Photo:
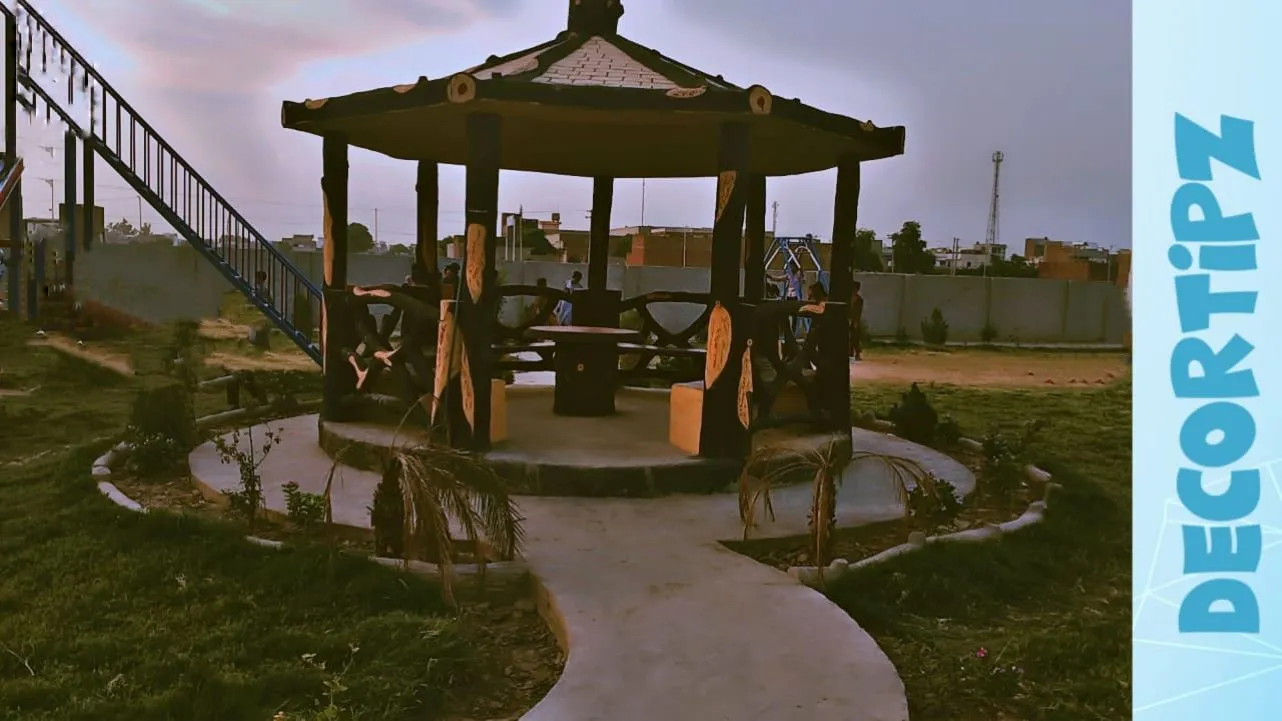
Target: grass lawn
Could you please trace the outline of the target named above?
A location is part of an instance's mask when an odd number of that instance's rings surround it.
[[[64,721],[86,720],[267,721],[283,709],[289,719],[438,719],[455,698],[483,695],[484,659],[474,650],[487,630],[466,614],[460,617],[444,610],[437,587],[368,562],[315,550],[271,551],[248,544],[233,527],[166,514],[137,515],[113,506],[99,495],[88,472],[92,461],[124,427],[137,382],[47,349],[27,347],[32,329],[0,321],[0,449],[0,719]],[[338,716],[323,716],[328,685],[336,683]]]
[[[951,386],[922,386],[940,413],[953,415],[967,436],[979,437],[992,425],[1014,432],[1027,420],[1042,419],[1047,425],[1032,455],[1065,488],[1052,498],[1046,522],[994,543],[973,545],[939,545],[848,576],[828,594],[878,640],[904,678],[913,721],[954,721],[1115,720],[1130,717],[1131,587],[1130,499],[1131,489],[1131,390],[1129,380],[1092,390],[973,389]],[[853,392],[854,410],[887,411],[906,387],[858,384]]]

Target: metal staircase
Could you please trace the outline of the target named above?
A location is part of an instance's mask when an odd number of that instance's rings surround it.
[[[47,123],[56,118],[85,142],[261,312],[318,364],[322,358],[312,333],[321,305],[320,289],[270,243],[141,117],[81,54],[25,0],[18,0],[15,8],[0,6],[0,11],[16,18],[19,38],[18,79],[22,106],[30,113],[44,112]],[[42,81],[59,88],[56,96],[48,92]]]

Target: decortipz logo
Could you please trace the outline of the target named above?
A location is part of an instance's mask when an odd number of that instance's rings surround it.
[[[1259,603],[1249,582],[1226,576],[1256,573],[1263,552],[1260,525],[1242,523],[1258,506],[1262,492],[1259,468],[1236,468],[1255,443],[1257,427],[1252,413],[1241,401],[1261,395],[1252,370],[1244,364],[1255,347],[1245,338],[1236,334],[1218,350],[1196,334],[1208,331],[1217,316],[1255,313],[1257,292],[1213,290],[1215,278],[1231,272],[1239,276],[1257,272],[1256,243],[1260,237],[1251,212],[1228,214],[1213,188],[1212,158],[1222,164],[1219,173],[1234,172],[1259,180],[1260,176],[1254,142],[1254,122],[1221,115],[1218,135],[1179,114],[1175,116],[1175,147],[1179,176],[1184,182],[1173,195],[1170,216],[1174,244],[1168,250],[1169,262],[1180,272],[1174,282],[1182,338],[1171,351],[1170,375],[1175,397],[1203,402],[1183,421],[1178,442],[1187,463],[1177,471],[1176,486],[1181,504],[1207,524],[1183,526],[1183,572],[1187,575],[1212,576],[1193,587],[1181,602],[1178,621],[1180,633],[1259,633]],[[1213,493],[1204,484],[1204,468],[1214,473],[1216,481],[1227,472],[1228,480],[1223,492]]]

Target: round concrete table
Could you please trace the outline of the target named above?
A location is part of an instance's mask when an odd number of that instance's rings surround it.
[[[554,369],[555,373],[554,404],[553,412],[559,415],[586,417],[611,415],[615,413],[615,394],[618,376],[618,344],[622,342],[636,342],[642,337],[638,331],[616,328],[568,325],[564,326],[533,326],[527,330],[532,337],[553,341],[555,345]]]

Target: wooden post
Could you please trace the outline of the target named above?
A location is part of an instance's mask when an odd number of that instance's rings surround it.
[[[707,362],[712,370],[720,365],[720,370],[704,390],[699,454],[706,457],[744,458],[748,451],[748,432],[738,419],[738,392],[742,353],[751,332],[749,319],[740,312],[740,261],[750,166],[750,129],[745,123],[726,123],[721,127],[716,211],[711,252],[710,295],[713,302],[721,305],[729,314],[732,322],[729,337],[714,337],[721,334],[715,316],[710,324]],[[715,355],[718,347],[729,347],[723,362]]]
[[[490,449],[491,385],[491,338],[497,299],[497,235],[498,189],[501,160],[501,121],[497,115],[473,114],[467,120],[467,163],[465,193],[467,228],[460,283],[458,324],[466,355],[467,370],[461,387],[463,409],[472,408],[466,429],[456,429],[453,437],[462,440],[470,450],[482,452]],[[461,434],[457,430],[469,431]]]
[[[22,217],[22,182],[20,177],[12,189],[8,200],[9,212],[9,248],[7,269],[9,310],[12,317],[21,318],[22,307],[25,300],[23,296],[23,279],[26,273],[23,266],[24,242],[24,225]],[[15,15],[7,12],[4,19],[5,33],[5,131],[4,162],[7,167],[16,162],[18,154],[17,129],[18,85],[17,76],[18,54],[18,29]]]
[[[602,290],[606,288],[609,257],[609,234],[611,221],[614,181],[613,177],[594,177],[593,188],[588,259],[587,286],[588,290]]]
[[[744,290],[743,294],[745,302],[755,304],[760,303],[764,295],[765,275],[765,235],[767,204],[766,178],[763,174],[754,174],[749,177],[746,204],[746,215],[744,267]]]
[[[832,430],[839,431],[850,428],[849,304],[853,289],[854,248],[858,219],[858,205],[861,183],[861,165],[856,158],[844,158],[839,162],[835,194],[829,293],[830,299],[823,318],[823,334],[819,351],[826,359],[826,368],[817,378],[821,397],[831,403],[828,409]]]
[[[77,201],[77,185],[76,181],[77,167],[77,136],[73,131],[67,130],[64,135],[64,210],[65,216],[63,225],[65,257],[65,266],[64,281],[68,289],[74,288],[74,273],[77,245]]]
[[[348,263],[348,147],[345,136],[327,135],[323,137],[322,179],[324,243],[323,248],[323,283],[321,329],[321,346],[323,357],[323,419],[336,420],[341,418],[341,403],[344,397],[355,390],[354,371],[344,356],[343,341],[348,332],[343,300],[346,291]]]
[[[416,191],[416,211],[417,215],[415,259],[412,269],[412,277],[415,283],[426,285],[431,289],[433,297],[440,298],[440,278],[438,256],[438,244],[439,172],[437,163],[428,161],[418,161],[417,166]]]
[[[613,177],[594,177],[588,256],[587,288],[571,294],[573,324],[606,327],[618,327],[619,305],[621,298],[621,291],[608,289],[609,246],[614,184]],[[607,371],[603,374],[607,376],[611,373]]]
[[[96,156],[91,143],[85,142],[83,146],[82,176],[84,216],[81,226],[81,248],[87,251],[92,247],[96,234],[95,196],[94,192]]]

